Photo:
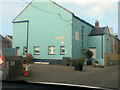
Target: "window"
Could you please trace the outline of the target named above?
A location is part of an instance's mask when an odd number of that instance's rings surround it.
[[[40,50],[39,46],[35,46],[34,49],[34,55],[39,55],[41,53],[39,52]]]
[[[61,46],[60,49],[60,53],[61,55],[65,55],[65,46]]]
[[[51,55],[55,55],[55,46],[49,46],[48,49],[49,49],[49,53],[47,54]]]
[[[96,57],[96,47],[90,47],[89,49],[93,54],[92,58],[95,59]]]
[[[84,26],[81,26],[81,34],[82,44],[82,48],[84,48]]]
[[[17,51],[17,56],[20,56],[20,47],[16,47]]]
[[[27,53],[27,47],[23,47],[23,54],[26,55]]]

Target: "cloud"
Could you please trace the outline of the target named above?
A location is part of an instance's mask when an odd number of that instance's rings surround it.
[[[25,8],[26,4],[22,3],[21,5],[21,3],[9,2],[3,2],[1,7],[2,9],[2,14],[5,15],[5,14],[8,15],[12,15],[18,13]]]
[[[51,0],[57,2],[59,4],[68,9],[74,13],[81,18],[85,19],[86,21],[93,22],[97,19],[102,21],[102,20],[104,21],[101,23],[106,24],[104,23],[102,23],[108,21],[106,22],[109,23],[109,20],[113,21],[112,23],[117,23],[113,20],[115,19],[117,15],[116,16],[117,12],[117,7],[118,9],[117,4],[118,0]],[[12,19],[9,21],[11,21],[25,8],[27,4],[22,1],[29,2],[33,1],[31,0],[2,0],[2,7],[0,4],[0,9],[2,8],[3,13],[3,17],[4,15],[7,22],[10,19],[8,18]],[[36,1],[40,2],[38,1],[44,1],[42,0],[36,0]],[[115,24],[113,27],[117,27]],[[111,16],[108,15],[112,14],[111,15]],[[114,24],[110,25],[112,26]],[[6,19],[7,17],[8,19]],[[16,3],[17,2],[19,3]]]
[[[63,3],[64,2],[65,3],[72,2],[72,3],[77,5],[77,9],[76,7],[72,8],[75,9],[72,11],[77,12],[81,12],[81,11],[86,14],[86,13],[90,13],[91,12],[95,14],[93,15],[101,15],[102,13],[113,12],[117,10],[117,4],[119,0],[52,0],[54,1],[59,3],[59,2]],[[81,9],[83,10],[80,10]]]
[[[27,2],[31,2],[33,0],[0,0],[3,2],[21,2],[26,1]]]

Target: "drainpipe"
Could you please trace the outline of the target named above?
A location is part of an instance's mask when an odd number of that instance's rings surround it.
[[[103,58],[103,34],[102,36],[102,60]]]
[[[27,46],[27,52],[28,54],[28,50],[29,38],[29,20],[27,23],[27,43],[26,41],[27,45],[26,48]]]

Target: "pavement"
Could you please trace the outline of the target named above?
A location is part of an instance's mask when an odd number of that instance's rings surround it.
[[[61,83],[71,84],[84,85],[93,86],[107,88],[118,88],[118,67],[117,65],[113,66],[106,67],[102,68],[95,68],[91,66],[85,66],[83,67],[83,71],[75,71],[73,66],[66,66],[54,65],[50,65],[34,64],[29,64],[29,75],[28,77],[20,76],[17,77],[13,79],[15,80],[23,80],[31,82],[44,82]]]

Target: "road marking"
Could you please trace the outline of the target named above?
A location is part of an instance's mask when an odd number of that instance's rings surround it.
[[[108,90],[112,90],[114,89],[109,89],[100,87],[90,86],[82,85],[70,84],[61,83],[57,83],[45,82],[34,82],[28,81],[29,83],[33,83],[46,84],[58,85],[71,86],[79,87],[92,88],[99,89]]]

